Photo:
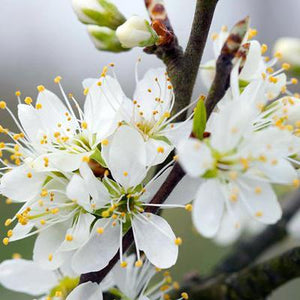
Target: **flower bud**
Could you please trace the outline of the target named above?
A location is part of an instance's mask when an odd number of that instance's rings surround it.
[[[104,51],[117,52],[127,51],[127,49],[124,49],[116,36],[116,32],[108,27],[104,27],[95,25],[88,25],[87,28],[91,38],[93,42],[97,49]]]
[[[121,43],[123,47],[127,48],[140,47],[145,47],[154,45],[158,41],[158,37],[157,33],[153,30],[148,21],[138,16],[133,16],[127,20],[124,24],[118,27],[116,31],[116,34]]]
[[[277,40],[274,47],[274,53],[281,53],[282,57],[282,61],[289,63],[292,67],[300,67],[300,39],[291,37],[284,37]]]
[[[110,28],[115,29],[126,21],[126,19],[117,8],[115,5],[108,0],[72,0],[72,5],[74,10],[77,15],[79,20],[83,23],[88,24],[93,24],[101,26],[105,26]]]

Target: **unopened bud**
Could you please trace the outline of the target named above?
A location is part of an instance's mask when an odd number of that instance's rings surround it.
[[[79,20],[83,23],[88,24],[93,24],[108,27],[112,29],[115,29],[126,21],[126,19],[114,4],[108,0],[72,0],[72,5],[74,10],[77,15]]]
[[[138,16],[133,16],[127,20],[124,24],[118,27],[116,31],[116,34],[123,47],[127,48],[140,47],[146,47],[154,45],[158,40],[158,36],[157,34],[150,25],[148,21]]]
[[[104,51],[119,52],[128,50],[122,47],[121,44],[116,36],[116,32],[108,27],[104,27],[95,25],[88,25],[87,28],[90,36],[93,42],[97,49]]]
[[[300,65],[300,39],[291,37],[284,37],[277,40],[274,47],[274,53],[280,53],[282,57],[282,61],[291,65],[291,69],[293,72],[293,68],[298,67],[299,69]]]

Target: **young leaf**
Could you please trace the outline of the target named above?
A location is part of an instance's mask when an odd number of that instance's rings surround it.
[[[203,134],[205,130],[207,118],[205,105],[203,100],[204,99],[200,98],[195,109],[194,117],[193,122],[193,134],[200,140],[204,139],[203,138]]]

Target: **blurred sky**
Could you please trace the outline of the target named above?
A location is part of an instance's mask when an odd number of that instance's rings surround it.
[[[153,56],[148,56],[142,53],[141,49],[137,49],[121,54],[113,54],[97,51],[89,39],[85,26],[78,21],[72,10],[70,0],[0,0],[0,98],[10,102],[10,106],[13,110],[16,103],[14,92],[20,89],[24,95],[33,97],[37,94],[35,86],[42,84],[51,89],[58,92],[57,88],[52,81],[55,76],[60,75],[64,78],[63,84],[67,92],[73,92],[79,101],[83,100],[81,82],[84,78],[98,76],[103,66],[110,62],[115,62],[117,75],[128,95],[132,94],[134,87],[134,66],[138,57],[142,56],[141,73],[151,67],[161,66],[161,62]],[[212,26],[212,31],[219,31],[220,27],[225,24],[230,27],[239,20],[249,15],[252,21],[252,26],[258,29],[260,41],[271,45],[279,37],[286,35],[300,37],[298,22],[300,7],[300,1],[292,0],[220,0],[216,12]],[[226,250],[215,247],[211,242],[199,238],[197,234],[191,231],[190,216],[182,212],[168,213],[168,218],[175,227],[176,233],[184,238],[185,243],[182,248],[179,262],[174,271],[177,276],[195,267],[202,272],[207,271]],[[196,0],[166,0],[169,15],[176,32],[182,45],[185,45],[188,38],[195,4]],[[114,0],[126,17],[136,14],[148,17],[142,0]],[[0,244],[0,260],[11,256],[12,251],[23,251],[26,257],[30,258],[32,240],[13,244],[6,249]],[[299,299],[295,294],[295,290],[290,288],[278,293],[276,299]],[[0,299],[31,299],[20,297],[16,298],[13,294],[0,289]],[[3,201],[0,205],[1,213],[0,219],[1,223],[8,215],[8,209],[4,208]],[[210,41],[204,54],[204,60],[212,58]],[[7,123],[5,112],[0,113],[0,123]],[[197,82],[196,93],[202,92],[201,84]],[[16,208],[12,207],[10,215]]]

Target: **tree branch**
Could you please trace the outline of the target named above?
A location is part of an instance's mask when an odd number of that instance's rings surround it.
[[[263,231],[259,234],[248,239],[239,241],[234,247],[229,256],[224,259],[221,263],[217,265],[214,271],[215,274],[220,273],[218,272],[229,273],[234,272],[243,268],[251,264],[265,251],[275,244],[283,240],[288,234],[286,228],[287,224],[291,219],[296,212],[300,209],[300,189],[292,194],[285,204],[283,210],[283,215],[281,219],[277,224],[269,226]]]
[[[199,283],[197,279],[193,281],[189,280],[180,290],[175,293],[174,297],[179,296],[183,291],[188,293],[190,299],[213,300],[262,300],[273,292],[274,290],[287,282],[300,276],[300,247],[297,247],[278,256],[256,265],[242,270],[242,271],[228,275],[223,274],[201,283]]]

